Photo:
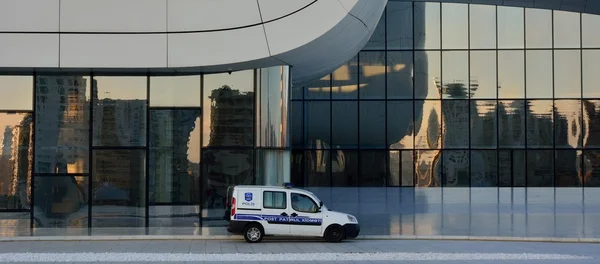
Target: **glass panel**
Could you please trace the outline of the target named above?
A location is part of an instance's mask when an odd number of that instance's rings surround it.
[[[444,148],[468,148],[469,144],[469,101],[465,100],[450,100],[442,102],[443,128],[443,144]]]
[[[582,148],[583,131],[582,130],[583,126],[582,121],[582,106],[580,100],[555,100],[554,111],[555,109],[555,118],[554,122],[555,126],[555,147],[560,148]]]
[[[600,60],[600,50],[583,50],[582,59],[583,93],[583,98],[600,98],[600,67],[598,67],[598,63]]]
[[[331,126],[332,133],[332,148],[358,148],[358,101],[332,101],[332,128]]]
[[[598,33],[598,25],[600,25],[600,15],[591,14],[587,14],[583,13],[581,18],[582,30],[582,48],[600,48],[600,36]]]
[[[38,221],[34,221],[36,227],[46,228],[55,227],[68,227],[87,228],[88,206],[88,178],[81,176],[57,176],[53,177],[45,176],[36,176],[34,180],[34,207],[36,207],[34,211],[34,218]]]
[[[438,87],[441,80],[441,53],[438,51],[414,51],[415,62],[414,85],[414,94],[416,99],[439,99],[441,96],[441,92]]]
[[[0,76],[0,94],[4,95],[0,99],[0,109],[5,110],[33,110],[33,102],[32,104],[33,96],[33,76]]]
[[[555,50],[554,53],[554,94],[556,98],[581,98],[581,63],[580,50]]]
[[[585,168],[584,181],[584,187],[589,188],[596,187],[600,187],[600,151],[596,150],[584,150],[584,163]]]
[[[440,32],[441,28],[440,13],[441,10],[440,3],[428,3],[414,2],[414,25],[415,45],[415,49],[440,49],[441,45],[441,37]]]
[[[498,49],[518,48],[524,48],[524,8],[514,7],[497,6],[497,11]]]
[[[428,100],[426,101],[415,101],[415,136],[415,148],[420,149],[432,149],[441,148],[442,124],[441,101]]]
[[[498,98],[513,98],[517,99],[524,98],[525,94],[525,76],[524,55],[524,51],[498,51]]]
[[[304,174],[303,176],[304,170],[303,168],[304,164],[304,151],[296,149],[292,150],[290,165],[291,168],[290,175],[291,182],[295,185],[299,187],[303,187],[306,186],[305,181]]]
[[[414,163],[415,165],[413,158],[414,158],[414,154],[412,150],[408,151],[401,151],[400,157],[401,159],[400,163],[401,169],[401,174],[400,178],[401,182],[401,186],[405,186],[412,187],[414,186]]]
[[[552,150],[527,150],[527,187],[554,187],[554,154]]]
[[[287,205],[286,198],[286,192],[279,192],[265,191],[263,194],[263,200],[264,208],[275,209],[286,209]]]
[[[387,64],[388,68],[387,72],[387,99],[413,99],[413,52],[395,52],[389,51],[387,54]]]
[[[525,133],[526,129],[525,124],[526,117],[525,116],[525,101],[521,100],[515,100],[513,101],[499,101],[497,106],[499,131],[499,147],[512,147],[521,148],[525,147]]]
[[[162,230],[162,228],[183,227],[188,227],[191,234],[199,223],[199,205],[158,205],[153,206],[149,206],[149,226],[157,229],[149,231],[154,231],[160,234],[161,231],[170,232],[166,230]]]
[[[292,97],[290,98],[293,100],[303,100],[304,98],[303,91],[304,93],[304,87],[303,87],[300,85],[292,85],[291,88]]]
[[[582,175],[581,166],[582,150],[556,150],[555,155],[555,181],[556,187],[581,187],[582,183],[580,180],[579,176]]]
[[[600,100],[584,100],[583,103],[584,110],[583,119],[584,126],[583,137],[583,144],[585,148],[600,148]]]
[[[4,130],[0,135],[0,211],[6,209],[30,209],[30,191],[32,170],[31,172],[33,148],[32,139],[33,134],[32,113],[0,113],[0,126]]]
[[[304,86],[304,94],[305,100],[313,100],[326,99],[330,99],[331,93],[331,75],[327,73],[327,75],[317,79],[311,81]]]
[[[359,153],[360,159],[360,166],[359,187],[382,187],[386,186],[385,180],[386,178],[386,167],[387,151],[370,151],[364,150]]]
[[[527,74],[526,79],[526,98],[552,98],[553,92],[553,88],[552,55],[552,51],[548,50],[528,50],[526,53],[526,70]]]
[[[443,64],[442,68],[443,78],[442,86],[443,98],[452,99],[465,99],[469,97],[468,93],[469,91],[468,87],[469,83],[469,56],[467,51],[447,51],[442,53],[442,60]]]
[[[36,82],[35,145],[35,165],[34,172],[39,173],[53,173],[62,174],[71,173],[76,174],[88,172],[89,150],[89,126],[90,118],[89,114],[90,92],[90,78],[81,76],[37,76]],[[116,132],[114,127],[105,124],[97,125],[99,134],[112,132],[114,137]],[[99,123],[103,108],[103,102],[98,102],[94,113]],[[122,120],[121,125],[127,125],[130,120]],[[111,115],[114,116],[114,110]]]
[[[446,3],[442,3],[442,49],[468,49],[469,10],[468,9],[469,5],[465,4]]]
[[[31,236],[30,222],[30,212],[17,212],[13,213],[3,212],[0,215],[0,236],[5,237],[27,236]]]
[[[332,74],[332,84],[331,95],[333,99],[356,99],[358,96],[358,89],[362,88],[365,85],[358,85],[358,74],[359,70],[358,59],[358,54],[349,61],[335,70]],[[323,86],[329,86],[329,82],[325,83],[325,81],[320,81]],[[320,96],[319,99],[323,99]]]
[[[469,166],[469,151],[463,150],[443,150],[443,159],[442,163],[443,167],[443,187],[469,187],[470,183]]]
[[[472,51],[470,54],[470,93],[473,98],[495,99],[497,91],[496,77],[497,73],[496,68],[496,51]]]
[[[580,17],[580,13],[576,12],[570,12],[564,11],[554,10],[553,19],[554,33],[554,48],[580,48],[580,25],[581,21]]]
[[[146,146],[146,109],[147,105],[146,96],[147,90],[146,77],[94,77],[94,84],[98,86],[93,88],[97,93],[97,97],[96,101],[93,105],[93,126],[94,130],[93,137],[93,146]]]
[[[387,50],[400,49],[413,49],[413,13],[412,2],[401,2],[389,1],[386,7],[387,11]]]
[[[359,54],[360,72],[360,80],[361,80],[359,97],[362,99],[385,99],[386,70],[385,57],[385,52],[362,52]]]
[[[412,101],[387,101],[387,140],[390,145],[390,148],[397,149],[412,149],[414,146],[414,140],[413,103]]]
[[[150,203],[200,204],[199,195],[200,153],[200,110],[150,110],[150,129],[149,142],[150,146],[149,161],[149,173],[150,181],[149,185]]]
[[[404,151],[395,151],[389,151],[388,164],[388,169],[387,186],[398,186],[413,187],[414,181],[414,169],[413,152],[412,150]]]
[[[331,126],[330,113],[330,102],[308,101],[310,102],[305,102],[304,109],[305,118],[304,123],[306,147],[311,148],[329,148],[331,141],[331,131],[330,124]]]
[[[363,49],[366,50],[385,50],[385,46],[386,24],[386,15],[384,11],[370,39]]]
[[[254,146],[254,71],[252,70],[231,73],[204,75],[203,96],[204,96],[202,105],[207,106],[203,108],[203,146]]]
[[[305,187],[327,187],[331,186],[331,179],[332,165],[330,157],[331,152],[327,150],[313,150],[309,151],[305,151],[304,156],[305,168],[304,170],[306,174],[305,177]],[[356,163],[343,163],[346,165],[354,166],[359,163],[355,162]],[[352,170],[356,173],[358,170]],[[339,149],[337,152],[340,153]]]
[[[473,4],[469,6],[470,12],[469,16],[470,22],[470,49],[496,49],[496,6],[492,5],[477,5]]]
[[[526,175],[525,167],[525,150],[498,150],[499,174],[499,187],[525,187],[525,173]]]
[[[441,187],[441,150],[425,150],[423,151],[415,151],[416,156],[415,157],[415,181],[415,187]]]
[[[292,147],[294,148],[303,147],[303,121],[304,123],[303,116],[303,101],[292,101],[291,104],[290,114],[291,122],[290,121],[291,127],[290,126],[291,133]]]
[[[489,100],[483,101],[473,101],[471,108],[471,124],[470,128],[471,140],[471,148],[496,148],[497,144],[497,118],[496,101]]]
[[[472,150],[470,153],[470,161],[471,187],[494,187],[498,186],[498,169],[497,162],[498,162],[496,150]]]
[[[145,214],[145,150],[106,150],[93,150],[92,193],[93,200],[92,211],[92,227],[143,227]]]
[[[526,8],[525,11],[526,35],[526,48],[552,48],[552,10]]]
[[[332,179],[331,186],[336,187],[354,187],[359,186],[358,166],[359,162],[359,151],[353,150],[336,150],[332,152],[332,158],[331,162],[332,170]]]
[[[318,205],[310,198],[306,195],[292,192],[291,195],[291,201],[292,209],[295,211],[307,213],[316,213],[318,208]]]
[[[528,113],[526,122],[527,128],[527,148],[553,148],[553,102],[550,100],[534,100],[527,102],[527,108],[526,112]]]
[[[150,77],[150,106],[159,106],[174,107],[178,106],[187,107],[199,107],[201,104],[200,100],[201,96],[201,79],[199,75],[194,76],[160,77]]]
[[[359,107],[360,111],[359,124],[360,124],[359,131],[359,142],[361,148],[386,148],[386,131],[385,127],[386,117],[385,115],[386,107],[385,101],[361,101]]]

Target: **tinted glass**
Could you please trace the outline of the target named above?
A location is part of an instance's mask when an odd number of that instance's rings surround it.
[[[336,154],[335,152],[326,150],[307,150],[304,154],[304,160],[305,168],[304,166],[305,178],[305,186],[310,187],[314,187],[331,186],[331,173],[332,169],[331,156]]]
[[[304,85],[304,95],[305,99],[330,99],[331,95],[331,76],[332,75],[328,74],[320,78],[313,80]],[[206,98],[206,89],[204,95]],[[350,89],[352,88],[347,88]]]
[[[360,52],[359,57],[360,69],[359,74],[360,78],[360,82],[366,84],[359,89],[359,98],[364,99],[385,99],[386,70],[385,57],[385,52]]]
[[[309,101],[304,103],[304,118],[305,116],[304,125],[304,139],[308,148],[328,148],[331,143],[331,127],[330,102]]]
[[[150,110],[150,129],[149,140],[150,148],[149,164],[150,169],[149,173],[150,181],[149,190],[151,203],[173,203],[198,204],[200,165],[200,110]]]
[[[364,150],[360,152],[360,164],[359,187],[382,187],[386,186],[385,180],[386,178],[386,167],[387,151],[381,150],[374,150],[376,151],[368,150]]]
[[[472,51],[470,54],[470,93],[472,98],[495,99],[497,91],[496,76],[497,76],[496,63],[496,52],[492,51]]]
[[[415,61],[414,80],[414,90],[415,98],[420,99],[439,99],[441,94],[438,88],[439,83],[441,80],[441,53],[438,51],[415,51],[414,54]]]
[[[430,149],[441,148],[442,130],[442,109],[440,101],[428,100],[426,101],[415,101],[415,148],[420,149]]]
[[[554,187],[554,158],[552,150],[527,150],[527,187]]]
[[[467,49],[468,47],[469,11],[469,6],[465,4],[442,3],[442,49]]]
[[[387,99],[409,99],[413,98],[413,52],[392,52],[390,50],[387,54],[387,64],[388,68],[387,79]]]
[[[291,120],[290,124],[292,147],[300,147],[300,148],[304,145],[303,140],[303,101],[291,101],[290,116]]]
[[[87,173],[89,156],[90,88],[90,78],[83,76],[37,76],[36,84],[35,143],[36,144],[34,173],[73,174]],[[114,123],[97,125],[99,134],[108,133],[117,134],[116,128],[121,129],[128,124],[126,119],[116,127]],[[99,111],[94,113],[99,123],[103,105],[100,101],[95,108]],[[113,111],[111,120],[115,119]]]
[[[387,141],[391,144],[389,148],[398,149],[412,149],[414,145],[414,136],[413,131],[414,127],[413,116],[413,101],[387,101]]]
[[[200,106],[201,89],[200,84],[201,79],[199,75],[193,76],[161,77],[150,77],[150,106],[159,106],[172,107],[176,106],[189,107]]]
[[[501,187],[525,187],[526,179],[525,181],[526,170],[525,163],[526,159],[525,150],[499,150],[498,153],[499,183]]]
[[[443,187],[469,187],[470,183],[469,166],[469,151],[461,150],[444,150],[442,155],[443,159],[442,163],[443,167]]]
[[[586,126],[583,133],[584,141],[583,143],[586,148],[600,148],[600,100],[585,100],[584,103],[583,108],[586,114],[582,116],[584,119],[583,121]]]
[[[197,211],[198,205],[149,205],[149,227],[155,227],[149,230],[149,235],[159,235],[164,233],[164,227],[190,227],[199,224],[199,215]]]
[[[318,206],[311,198],[305,195],[297,193],[291,193],[291,199],[292,209],[299,212],[312,213],[313,213],[317,212]]]
[[[0,98],[0,109],[5,110],[33,110],[33,105],[32,101],[33,99],[33,84],[34,78],[31,76],[0,76],[0,94],[3,94]]]
[[[530,148],[552,148],[554,136],[553,133],[553,102],[550,100],[533,100],[527,102],[527,113],[528,113],[526,122],[527,126],[527,146]]]
[[[358,102],[354,101],[332,101],[332,121],[331,125],[332,135],[332,148],[357,148],[358,144]]]
[[[600,61],[600,50],[583,50],[582,60],[583,92],[583,98],[600,98],[600,68],[597,63]]]
[[[412,2],[401,2],[389,1],[386,8],[387,12],[386,14],[387,24],[387,49],[413,49],[413,6]]]
[[[332,74],[332,82],[331,95],[333,99],[356,99],[358,96],[358,90],[365,85],[363,85],[358,83],[359,66],[358,63],[358,55],[357,55],[334,71]],[[326,84],[325,81],[321,80],[322,85],[329,85],[328,83]]]
[[[498,49],[519,48],[524,48],[524,8],[513,7],[499,6],[497,8],[497,21]]]
[[[358,169],[359,163],[359,151],[355,150],[338,150],[333,152],[332,153],[331,157],[332,179],[331,186],[336,187],[346,187],[359,186],[359,173]]]
[[[600,23],[600,15],[588,14],[581,14],[582,34],[582,48],[600,48],[600,36],[597,32],[598,28],[597,28]]]
[[[359,104],[360,109],[359,120],[360,128],[359,126],[359,131],[360,148],[386,148],[386,142],[385,117],[386,106],[385,101],[361,101]]]
[[[475,4],[469,6],[470,33],[470,49],[496,49],[496,6],[492,5],[473,5]]]
[[[525,70],[524,51],[498,51],[498,98],[512,98],[516,99],[525,97]]]
[[[560,148],[580,148],[582,145],[582,132],[582,106],[580,100],[555,100],[554,106],[555,114],[554,120],[555,130],[555,147]]]
[[[30,198],[29,194],[30,190],[32,170],[31,172],[33,147],[31,143],[33,132],[32,114],[28,113],[0,113],[0,125],[3,129],[0,134],[0,211],[6,209],[28,209],[30,206]]]
[[[263,194],[263,206],[264,208],[273,209],[284,209],[287,207],[286,194],[285,192],[273,192],[265,191]]]
[[[600,155],[600,151],[594,150],[584,150],[584,156],[586,160],[592,161],[590,165],[585,167],[585,171],[586,177],[584,183],[584,187],[592,189],[588,187],[600,187],[600,164],[597,160]],[[585,199],[588,200],[588,198]]]
[[[253,146],[254,140],[254,70],[245,71],[235,72],[231,74],[212,74],[204,76],[203,93],[203,100],[202,105],[209,107],[203,107],[203,146]]]
[[[381,17],[370,39],[363,49],[368,50],[384,50],[385,48],[386,22],[386,16],[385,11],[381,16]]]
[[[505,101],[499,101],[497,108],[498,114],[499,147],[521,148],[525,147],[525,134],[526,128],[525,123],[526,117],[525,104],[525,100],[507,100]]]
[[[94,130],[93,143],[94,146],[145,146],[146,142],[146,135],[147,81],[146,77],[94,77],[94,89],[97,90],[97,100],[93,106],[93,126]]]
[[[47,228],[68,227],[87,228],[87,221],[78,221],[83,218],[87,220],[88,212],[88,178],[80,176],[36,176],[34,179],[34,199],[33,203],[36,208],[34,211],[34,218],[38,220],[35,225],[36,227]]]
[[[441,187],[441,168],[442,164],[441,160],[442,156],[440,150],[424,150],[422,151],[415,151],[415,187]]]
[[[552,10],[526,8],[525,11],[526,39],[526,48],[552,48]]]
[[[496,150],[474,150],[470,152],[470,162],[471,187],[493,187],[498,186],[498,171],[497,162],[498,162]]]
[[[471,105],[471,124],[470,128],[471,140],[471,148],[495,148],[497,145],[497,116],[496,101],[490,100],[482,101],[475,101],[473,105]]]
[[[413,155],[414,155],[412,150],[404,151],[389,151],[388,175],[387,180],[387,186],[401,186],[412,187],[414,183],[414,166]]]
[[[581,187],[582,183],[580,180],[579,175],[582,175],[581,166],[582,150],[555,150],[555,187]]]
[[[441,49],[441,27],[440,14],[441,8],[440,3],[430,3],[414,2],[414,27],[415,45],[415,49]]]
[[[92,210],[92,218],[101,219],[103,221],[93,221],[92,227],[144,227],[145,205],[145,150],[93,150],[92,190],[93,203]]]
[[[442,102],[442,108],[443,124],[445,133],[443,135],[443,146],[446,148],[469,148],[469,101],[465,100],[449,100]]]
[[[574,12],[568,12],[564,11],[554,10],[553,16],[553,20],[554,48],[580,48],[580,24],[581,22],[580,13]]]
[[[442,53],[442,71],[443,75],[442,88],[443,98],[454,99],[464,99],[469,97],[469,57],[467,51],[446,51]]]
[[[554,94],[556,98],[581,98],[581,56],[580,50],[554,50]]]
[[[552,98],[553,94],[552,50],[528,50],[526,53],[526,98]]]

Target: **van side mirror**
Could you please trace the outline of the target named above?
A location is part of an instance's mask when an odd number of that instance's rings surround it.
[[[320,209],[323,205],[323,202],[321,201],[320,200],[319,207]]]

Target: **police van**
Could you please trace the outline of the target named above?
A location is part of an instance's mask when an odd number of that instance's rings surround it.
[[[228,232],[235,234],[243,235],[246,241],[250,243],[261,242],[264,236],[288,236],[321,237],[330,242],[339,242],[348,238],[356,238],[361,230],[356,217],[352,215],[328,210],[326,206],[311,192],[295,188],[289,184],[282,186],[230,186],[227,193],[228,208],[225,216],[229,223]]]

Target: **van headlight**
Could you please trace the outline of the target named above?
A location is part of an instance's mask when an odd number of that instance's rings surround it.
[[[357,220],[354,216],[350,215],[347,215],[348,221],[354,223],[358,222],[357,221]]]

